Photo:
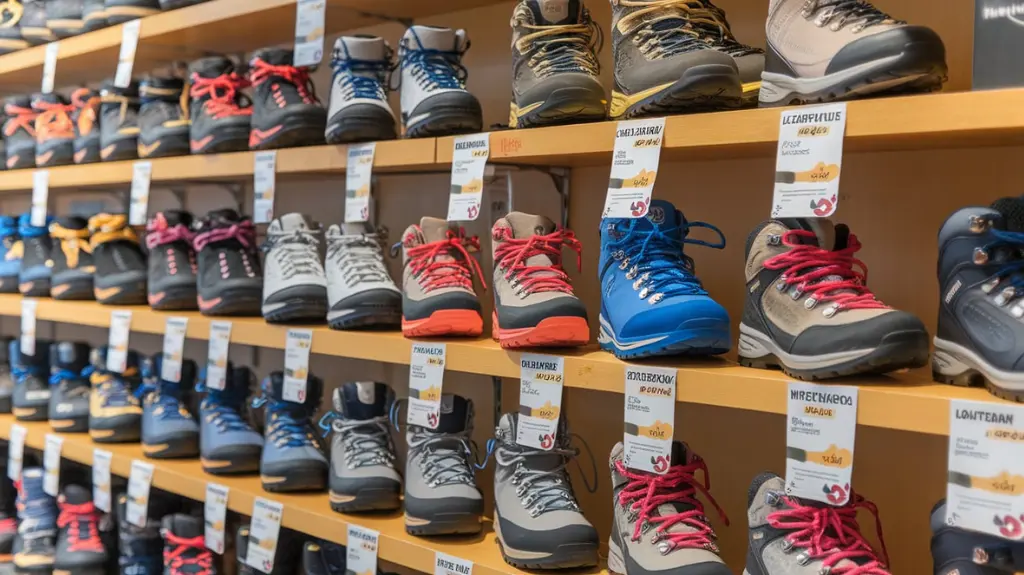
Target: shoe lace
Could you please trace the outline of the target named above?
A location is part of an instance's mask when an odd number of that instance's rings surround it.
[[[256,234],[254,224],[249,220],[244,220],[229,226],[210,227],[205,231],[194,235],[194,248],[197,253],[209,244],[234,240],[240,243],[244,248],[253,249],[256,243]]]
[[[881,524],[876,505],[853,493],[850,501],[842,507],[805,505],[793,498],[782,497],[782,502],[786,508],[769,514],[767,518],[768,524],[775,528],[790,531],[786,538],[787,545],[803,549],[808,558],[821,560],[823,569],[833,575],[891,575],[886,567],[888,557],[883,538]],[[857,512],[859,508],[867,509],[875,518],[877,531],[882,549],[881,559],[862,534],[857,521]],[[838,565],[845,560],[849,561],[848,565]]]
[[[234,72],[229,74],[222,74],[213,78],[205,78],[196,73],[191,74],[189,93],[190,98],[198,100],[203,97],[208,97],[206,104],[206,111],[215,119],[220,119],[232,116],[252,116],[251,101],[240,91],[249,85],[248,80]]]
[[[615,462],[617,472],[629,480],[618,496],[618,503],[636,514],[635,525],[632,540],[639,541],[645,531],[653,526],[655,530],[653,542],[658,543],[663,554],[680,548],[703,549],[717,552],[716,534],[705,516],[704,505],[696,496],[698,492],[714,506],[725,525],[730,525],[727,517],[710,492],[710,480],[707,465],[702,459],[695,457],[689,465],[672,465],[664,475],[631,471],[620,461]],[[668,514],[658,509],[664,504],[678,504],[686,510]],[[696,477],[697,471],[703,471],[704,481],[700,482]],[[684,530],[669,531],[673,526],[682,526]]]
[[[128,241],[137,244],[138,240],[136,233],[128,224],[127,216],[123,214],[98,214],[89,219],[89,227],[91,234],[90,242],[93,249],[105,243],[117,241]]]
[[[470,438],[470,430],[454,433],[439,433],[417,426],[409,426],[410,436],[408,443],[410,457],[422,455],[420,469],[423,478],[432,488],[440,486],[462,484],[475,486],[475,476],[472,463],[475,459],[476,447]]]
[[[23,130],[29,135],[34,138],[36,137],[35,124],[37,113],[29,107],[24,107],[11,104],[4,105],[4,112],[8,119],[4,126],[4,135],[8,137],[13,136],[19,129]]]
[[[400,48],[401,56],[398,63],[403,69],[411,67],[411,76],[422,86],[430,90],[439,89],[464,89],[466,80],[468,76],[468,70],[461,62],[462,55],[470,48],[468,42],[462,50],[442,50],[414,47],[412,43],[403,38]],[[416,46],[422,46],[415,31],[411,29]],[[401,75],[398,75],[399,80],[397,88],[401,86]]]
[[[147,224],[147,233],[145,237],[146,245],[148,249],[152,250],[160,246],[178,242],[184,242],[191,246],[193,242],[194,235],[188,227],[182,224],[177,224],[169,227],[164,219],[160,218],[153,218]]]
[[[50,236],[59,241],[61,249],[65,257],[68,268],[76,268],[78,265],[80,253],[84,252],[88,254],[92,254],[92,248],[89,242],[89,231],[86,229],[70,229],[66,228],[55,222],[50,224],[49,229]]]
[[[8,0],[0,3],[0,28],[11,28],[19,22],[23,13],[23,8],[21,3],[12,0]]]
[[[690,19],[692,23],[717,39],[719,49],[724,52],[733,56],[741,56],[764,53],[763,49],[758,48],[743,44],[737,41],[727,20],[725,11],[708,0],[694,0],[706,13],[697,12],[696,17]]]
[[[111,373],[96,371],[93,375],[92,388],[97,390],[100,396],[103,406],[125,407],[138,405],[138,401],[132,393],[129,385],[118,375]]]
[[[662,59],[698,49],[707,48],[714,40],[704,34],[704,29],[709,23],[720,28],[727,27],[724,23],[718,21],[717,15],[706,9],[700,0],[619,0],[620,6],[638,8],[622,16],[617,25],[620,30],[625,29],[625,34],[637,34],[634,40],[642,54],[652,59]],[[693,26],[695,19],[698,26]]]
[[[315,437],[311,419],[315,409],[311,410],[302,404],[293,404],[284,401],[268,400],[265,395],[253,399],[252,405],[255,409],[266,405],[267,418],[266,441],[272,442],[279,447],[298,447],[311,446],[319,449],[319,444]]]
[[[408,262],[412,274],[418,278],[423,290],[428,291],[450,287],[459,287],[472,289],[474,272],[486,290],[486,285],[480,265],[469,253],[480,250],[479,238],[475,236],[466,238],[464,228],[459,228],[458,234],[448,229],[445,239],[407,248]]]
[[[77,127],[80,134],[90,134],[97,121],[95,110],[102,99],[88,88],[79,88],[72,93],[71,100],[77,122]]]
[[[81,373],[77,373],[71,370],[65,369],[61,369],[51,374],[49,381],[50,386],[63,386],[65,393],[69,397],[88,397],[90,393],[91,389],[88,383],[88,379],[95,369],[91,366],[87,366]],[[78,385],[70,385],[74,383]]]
[[[999,265],[994,274],[987,279],[981,286],[982,291],[989,294],[1003,283],[1003,288],[995,299],[995,303],[1000,306],[1005,306],[1012,300],[1024,295],[1024,256],[1020,250],[1024,250],[1024,233],[1007,231],[995,229],[988,229],[992,239],[974,252],[974,262],[979,265],[987,264],[993,261]],[[1024,317],[1024,307],[1017,311],[1019,305],[1011,308],[1016,318]]]
[[[179,385],[174,383],[154,378],[151,374],[144,376],[143,384],[135,390],[135,397],[155,407],[154,414],[161,420],[175,420],[179,421],[191,419],[191,415],[181,403],[181,389]]]
[[[572,287],[561,263],[561,249],[565,245],[577,253],[577,267],[581,272],[581,244],[572,231],[561,229],[545,235],[535,235],[521,239],[513,238],[509,228],[499,228],[496,233],[494,239],[500,242],[494,253],[495,266],[505,270],[504,278],[513,282],[517,290],[528,294],[553,291],[573,294]],[[551,265],[526,265],[530,258],[535,256],[547,256],[551,261]]]
[[[19,218],[19,223],[18,234],[24,239],[38,238],[48,235],[48,230],[47,226],[33,226],[29,218]],[[47,217],[48,222],[53,218]]]
[[[91,501],[81,504],[61,503],[57,524],[59,528],[68,528],[69,543],[68,550],[72,552],[86,551],[93,552],[100,552],[104,550],[103,544],[99,537],[98,526],[100,515]]]
[[[603,47],[603,30],[591,18],[588,10],[584,9],[580,24],[556,25],[537,25],[520,22],[512,23],[532,32],[523,35],[516,42],[516,47],[523,55],[529,55],[529,64],[537,76],[545,77],[564,72],[582,72],[597,76],[600,72],[600,64],[596,56]]]
[[[245,395],[230,389],[221,390],[209,388],[201,381],[196,386],[196,391],[201,393],[205,391],[206,395],[201,404],[200,410],[221,432],[234,431],[253,431],[252,427],[240,413],[245,402]]]
[[[335,78],[340,80],[343,95],[347,98],[367,98],[381,100],[387,100],[386,88],[390,83],[389,76],[393,54],[389,48],[383,60],[364,60],[352,58],[346,44],[342,42],[339,49],[334,50],[331,65]]]
[[[347,235],[339,232],[329,231],[326,236],[328,246],[327,251],[327,258],[335,267],[347,269],[344,275],[345,284],[351,287],[357,284],[373,282],[391,282],[383,257],[382,244],[386,237],[386,233],[383,229],[370,234],[351,234]]]
[[[36,120],[37,134],[40,141],[52,138],[74,138],[74,126],[69,115],[76,108],[71,104],[65,104],[58,102],[37,101],[34,106],[40,110]]]
[[[323,431],[323,438],[331,431],[341,436],[344,447],[346,465],[353,469],[374,465],[385,465],[393,468],[395,457],[395,450],[389,430],[389,419],[387,415],[365,420],[357,420],[347,419],[333,411],[328,411],[320,420],[318,425]]]
[[[821,26],[830,25],[831,29],[838,31],[848,24],[854,25],[852,29],[855,33],[872,26],[885,23],[901,23],[864,0],[806,0],[802,10],[804,17],[809,19],[813,17],[817,25]]]
[[[35,365],[15,365],[10,369],[15,380],[18,384],[22,384],[31,377],[43,377],[43,368]]]
[[[129,112],[133,105],[138,107],[139,99],[115,93],[103,93],[101,96],[101,104],[112,104],[118,106],[118,120],[115,127],[119,127],[124,124]]]
[[[782,290],[792,285],[794,300],[809,292],[812,306],[820,301],[832,302],[830,316],[844,309],[884,309],[889,307],[877,299],[867,286],[867,266],[852,255],[862,248],[855,235],[849,234],[846,248],[831,251],[812,245],[801,243],[801,239],[816,240],[815,233],[805,230],[789,230],[782,235],[781,243],[791,249],[765,261],[764,266],[771,270],[785,269],[781,277],[778,289]]]
[[[586,446],[592,464],[594,480],[593,486],[584,474],[578,460],[580,450],[566,445],[556,446],[549,450],[540,450],[518,445],[513,440],[489,439],[487,443],[488,456],[493,453],[498,466],[514,468],[511,478],[512,483],[517,486],[516,492],[532,518],[550,511],[566,510],[579,512],[580,508],[574,494],[566,468],[570,461],[575,461],[589,493],[595,493],[597,489],[597,473],[596,462],[590,449],[580,436],[573,434]],[[561,457],[561,464],[543,469],[531,463],[531,459]]]
[[[206,549],[204,535],[190,538],[180,537],[164,529],[162,535],[168,545],[165,547],[163,557],[164,565],[170,569],[169,574],[173,575],[184,574],[183,568],[191,566],[198,566],[201,570],[197,572],[190,570],[188,574],[206,575],[212,573],[212,566],[213,560],[211,552]]]
[[[318,246],[320,241],[317,236],[322,234],[319,230],[307,230],[297,229],[283,232],[268,230],[267,235],[267,241],[263,247],[264,251],[274,255],[276,261],[281,267],[285,279],[290,279],[297,275],[307,274],[324,275],[323,266],[319,258]]]
[[[306,68],[301,68],[289,65],[271,65],[260,58],[256,58],[251,62],[250,79],[253,86],[258,86],[273,77],[279,77],[294,85],[299,95],[305,104],[316,104],[320,103],[315,91],[315,87]]]

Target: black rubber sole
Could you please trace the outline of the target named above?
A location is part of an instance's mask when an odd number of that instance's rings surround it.
[[[337,330],[370,329],[378,328],[380,329],[401,327],[401,309],[387,309],[373,308],[371,309],[358,309],[347,315],[328,321],[329,328]]]
[[[93,143],[83,146],[75,145],[74,156],[74,162],[77,164],[84,164],[93,163],[101,161],[100,149],[99,142],[95,141]]]
[[[95,300],[93,280],[90,278],[73,281],[64,281],[52,283],[50,290],[50,295],[53,299],[60,300]]]
[[[13,153],[9,150],[7,151],[6,162],[6,168],[9,170],[35,168],[35,157],[34,148],[26,148],[23,152]]]
[[[592,91],[585,88],[566,87],[554,91],[546,98],[541,106],[517,118],[511,127],[518,128],[527,128],[545,126],[602,121],[607,119],[607,102],[602,99],[596,99]]]
[[[162,292],[147,294],[147,300],[151,308],[155,310],[170,311],[193,310],[198,309],[197,290],[196,285],[186,285],[167,289]]]
[[[475,108],[463,106],[438,106],[431,110],[429,118],[404,131],[404,136],[408,138],[435,137],[478,132],[482,130],[482,114],[478,104]]]
[[[231,475],[254,474],[258,473],[260,468],[260,462],[261,448],[257,447],[247,452],[240,453],[234,457],[226,458],[212,458],[200,455],[200,460],[204,471],[209,474],[231,476]]]
[[[293,298],[274,304],[285,303],[282,307],[269,312],[264,311],[263,316],[268,323],[315,322],[324,322],[327,314],[327,302],[302,298]]]
[[[55,432],[66,433],[86,433],[89,429],[89,421],[87,416],[83,418],[73,419],[75,418],[57,418],[58,416],[51,415],[49,419],[50,425]]]
[[[101,146],[100,153],[101,161],[105,162],[114,161],[133,160],[138,158],[137,138],[128,138],[126,139],[118,140],[107,145]]]
[[[161,442],[142,442],[143,451],[146,457],[154,459],[170,459],[193,458],[198,457],[199,453],[199,433],[172,439]]]
[[[0,293],[19,293],[19,281],[17,275],[13,276],[9,276],[0,278]]]
[[[879,375],[903,369],[924,367],[929,361],[928,335],[922,332],[895,332],[886,336],[871,353],[856,360],[812,370],[796,370],[785,365],[773,354],[757,358],[738,357],[738,363],[743,366],[764,369],[778,368],[791,377],[806,381],[813,381],[855,375]]]
[[[742,100],[742,86],[737,72],[733,67],[720,64],[709,64],[692,67],[686,70],[680,79],[665,89],[627,107],[621,116],[611,118],[615,120],[626,119],[653,115],[657,116],[681,113],[702,112],[738,108]]]
[[[351,116],[333,119],[328,124],[326,130],[326,143],[331,144],[338,144],[387,140],[392,140],[398,137],[394,119],[388,114],[386,119],[382,116],[378,118],[366,116],[355,117]]]
[[[7,414],[11,413],[12,409],[12,396],[4,396],[0,398],[0,414]]]
[[[44,405],[30,406],[22,406],[12,405],[12,412],[14,415],[16,420],[23,421],[48,421],[48,404],[42,404]]]
[[[215,129],[205,136],[197,137],[193,134],[189,143],[191,154],[227,153],[234,152],[249,151],[249,139],[250,133],[248,127],[241,129],[228,130],[224,129],[219,130]]]
[[[66,140],[61,144],[56,145],[41,153],[37,151],[36,158],[36,166],[39,168],[44,168],[74,164],[74,152],[72,140]]]
[[[141,305],[147,303],[147,291],[145,282],[133,282],[133,283],[121,286],[113,286],[106,288],[101,288],[98,286],[94,286],[94,294],[99,303],[105,305]],[[104,291],[115,287],[119,288],[118,292],[109,294]]]
[[[1024,403],[1024,391],[1012,390],[1001,387],[994,383],[982,373],[974,369],[970,369],[960,374],[953,376],[947,376],[933,369],[932,374],[934,381],[941,383],[962,387],[985,387],[992,395],[1006,400],[1020,403]]]
[[[141,436],[141,429],[137,426],[125,426],[114,429],[98,429],[90,427],[89,434],[93,442],[98,443],[139,443]]]
[[[212,298],[200,298],[200,312],[207,316],[237,316],[258,317],[262,315],[262,288],[258,288],[239,290],[227,290]]]
[[[420,536],[455,535],[462,534],[476,534],[482,531],[481,515],[474,513],[437,513],[432,520],[425,520],[416,518],[405,513],[405,526],[408,534]]]
[[[50,278],[46,278],[28,281],[20,281],[18,290],[23,296],[32,297],[47,297],[50,295],[51,287],[51,282]]]
[[[178,156],[186,155],[190,154],[190,144],[187,132],[183,135],[171,136],[166,136],[162,138],[157,138],[152,141],[148,142],[141,136],[138,141],[138,155],[140,159],[147,159]]]
[[[268,481],[268,475],[261,470],[261,482],[264,490],[272,493],[291,492],[308,492],[312,491],[321,492],[327,490],[327,466],[315,466],[295,464],[288,470],[287,474],[273,477],[279,481]]]
[[[339,513],[351,513],[381,511],[393,511],[401,508],[399,489],[362,489],[356,495],[342,494],[330,490],[329,499],[332,510]]]
[[[325,144],[324,131],[325,126],[321,123],[313,124],[285,123],[283,128],[278,132],[256,144],[250,139],[250,150],[262,150],[321,145]]]
[[[568,544],[559,546],[558,550],[547,557],[542,559],[522,560],[510,556],[500,538],[498,538],[499,548],[506,563],[519,569],[544,570],[567,569],[575,569],[595,566],[599,563],[598,552],[599,544]]]

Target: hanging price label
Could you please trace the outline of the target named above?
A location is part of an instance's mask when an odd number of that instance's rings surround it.
[[[347,153],[346,180],[345,222],[365,222],[369,220],[372,176],[372,169],[375,151],[375,142],[365,144],[349,145]]]
[[[346,548],[346,571],[358,575],[377,574],[379,532],[361,527],[350,523],[348,527],[348,538]]]
[[[183,358],[183,351],[188,319],[184,317],[171,317],[166,319],[163,346],[163,359],[161,369],[161,379],[178,384],[181,380],[181,374]]]
[[[627,366],[625,373],[624,463],[628,468],[665,475],[671,464],[674,418],[676,399],[676,370],[669,368]]]
[[[451,182],[447,221],[475,221],[480,214],[486,165],[489,157],[489,133],[455,136],[451,176]]]
[[[446,354],[446,344],[413,343],[410,367],[407,424],[436,429],[439,421]]]
[[[247,552],[245,560],[246,564],[258,570],[269,573],[273,570],[283,512],[283,507],[281,503],[265,499],[257,496],[254,501]]]
[[[516,443],[525,446],[549,450],[555,445],[560,418],[564,376],[564,361],[562,357],[531,354],[521,354],[520,359],[521,368],[520,391],[520,405],[516,435]]]
[[[37,299],[22,299],[21,306],[21,323],[20,352],[25,355],[32,356],[36,356],[36,337],[37,323],[36,319]]]
[[[93,465],[92,470],[93,492],[93,501],[95,506],[99,509],[107,513],[112,513],[111,478],[111,473],[110,469],[112,460],[112,454],[108,451],[103,450],[96,448],[93,452]]]
[[[12,424],[10,430],[10,436],[8,450],[8,459],[7,470],[8,478],[14,481],[18,481],[21,477],[23,465],[24,444],[27,433],[26,428],[18,424]]]
[[[138,527],[145,527],[147,523],[149,495],[154,469],[152,464],[133,459],[131,466],[127,495],[127,518],[130,523]]]
[[[126,88],[130,86],[137,47],[140,35],[142,19],[136,19],[122,24],[122,36],[118,61],[115,75],[114,86],[120,88]]]
[[[838,205],[838,196],[846,118],[846,102],[818,106],[805,106],[781,112],[772,212],[771,218],[829,217],[835,212]]]
[[[309,373],[309,358],[313,335],[312,330],[306,329],[289,329],[287,333],[285,356],[285,362],[283,382],[283,398],[287,401],[302,403],[306,402],[307,380]]]
[[[229,487],[213,483],[207,483],[204,510],[205,536],[205,544],[207,548],[219,554],[223,554],[225,545],[225,531],[226,515],[229,492]]]
[[[254,153],[254,199],[253,220],[255,224],[268,223],[273,220],[276,177],[276,151],[263,151]]]
[[[324,48],[325,22],[326,0],[298,0],[296,7],[296,15],[294,61],[294,66],[314,66],[319,64],[322,60]]]
[[[665,125],[665,118],[639,120],[618,122],[609,183],[602,218],[637,218],[644,217],[650,208],[653,191],[659,167],[661,150],[663,145]]]
[[[42,227],[46,226],[47,215],[48,211],[48,200],[49,170],[35,170],[33,173],[33,186],[31,204],[30,220],[33,227]]]
[[[446,554],[441,552],[435,552],[435,562],[434,575],[472,575],[473,567],[473,562]]]
[[[61,454],[63,442],[63,437],[53,434],[47,434],[45,438],[44,457],[43,456],[44,470],[44,477],[43,486],[44,492],[56,498],[59,493],[59,485]]]
[[[141,226],[146,224],[152,171],[152,163],[149,161],[138,161],[133,163],[133,172],[130,195],[129,224]]]
[[[786,484],[786,491],[789,495],[839,506],[846,504],[850,496],[856,426],[858,389],[852,386],[822,385],[790,382],[788,386]]]
[[[111,322],[109,332],[106,366],[107,370],[116,373],[123,373],[126,368],[131,322],[131,311],[123,310],[116,310],[111,313]]]
[[[59,42],[50,42],[45,48],[43,72],[41,86],[41,92],[45,94],[53,93],[54,88],[55,76],[59,47]]]
[[[225,389],[229,347],[232,324],[228,321],[212,321],[210,327],[208,357],[205,386],[210,389],[221,390]]]

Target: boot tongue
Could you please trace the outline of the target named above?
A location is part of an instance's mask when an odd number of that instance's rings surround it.
[[[369,382],[350,382],[345,384],[335,392],[334,399],[334,408],[342,414],[345,419],[363,421],[386,415],[388,407],[388,387],[385,383]]]
[[[88,345],[83,343],[67,342],[60,342],[52,345],[51,354],[52,368],[56,370],[68,370],[77,373],[81,372],[90,362],[90,350]]]
[[[461,433],[468,429],[471,415],[468,400],[462,396],[451,394],[442,394],[440,410],[440,416],[437,428],[434,431],[438,433]]]
[[[511,212],[504,218],[512,232],[512,236],[517,239],[526,239],[534,235],[546,235],[554,232],[556,227],[553,221],[544,216],[527,214],[519,212]],[[536,254],[526,259],[524,263],[528,266],[551,266],[555,262],[548,254]],[[553,272],[541,272],[538,277],[557,275]],[[500,219],[496,226],[502,226]]]
[[[183,225],[187,227],[191,226],[193,219],[192,214],[186,211],[178,210],[168,210],[154,214],[154,218],[158,219],[162,218],[166,225],[166,227],[172,227],[178,225]]]
[[[422,217],[419,225],[421,234],[425,243],[446,240],[447,236],[449,230],[455,231],[446,220],[430,217]]]
[[[221,209],[210,211],[207,215],[207,219],[209,220],[212,227],[228,227],[242,221],[241,216],[234,209]]]
[[[215,56],[201,59],[194,61],[189,67],[189,74],[198,74],[200,77],[209,79],[218,77],[233,72],[235,67],[233,62],[229,58]]]
[[[652,200],[650,209],[646,217],[637,219],[636,229],[645,230],[658,229],[663,232],[675,228],[675,231],[667,233],[671,238],[682,239],[682,231],[679,226],[684,221],[680,212],[676,209],[672,203],[665,200]]]
[[[374,231],[371,225],[367,222],[346,222],[341,224],[340,228],[343,235],[359,235],[370,234]]]
[[[995,201],[991,206],[992,209],[998,212],[1002,215],[1005,229],[1012,232],[1020,232],[1024,231],[1024,201],[1015,197],[1007,197]]]
[[[323,385],[322,380],[311,373],[307,375],[306,382],[306,399],[304,403],[297,403],[285,400],[283,396],[284,374],[280,371],[275,371],[270,374],[269,379],[269,384],[265,384],[263,391],[271,399],[282,405],[294,408],[302,407],[309,408],[315,408],[321,398]]]
[[[89,503],[92,499],[92,492],[79,485],[69,485],[64,488],[63,494],[65,502],[72,505],[79,505]]]
[[[337,44],[340,49],[338,55],[339,59],[349,59],[371,61],[381,61],[386,59],[386,48],[385,41],[381,38],[373,36],[363,35],[358,35],[354,36],[343,36],[337,40]]]
[[[526,4],[532,13],[536,25],[565,25],[579,23],[581,10],[581,2],[577,0],[528,0]]]
[[[802,241],[803,245],[813,245],[829,251],[836,249],[842,249],[837,247],[837,231],[831,220],[823,218],[793,218],[789,219],[780,220],[783,225],[792,230],[801,230],[810,231],[815,234],[815,238],[804,238]]]
[[[281,231],[287,232],[300,230],[307,231],[314,229],[311,222],[305,215],[298,213],[291,213],[280,217],[278,221]]]
[[[403,38],[412,49],[426,49],[450,52],[458,50],[459,39],[456,32],[452,28],[447,28],[418,25],[414,25],[408,29]]]
[[[268,49],[259,50],[253,53],[253,60],[259,59],[270,65],[279,66],[289,66],[293,65],[293,54],[291,50],[280,48],[266,48]]]

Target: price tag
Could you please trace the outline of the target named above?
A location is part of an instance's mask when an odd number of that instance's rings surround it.
[[[346,558],[346,571],[358,575],[377,574],[379,532],[354,525],[350,523],[348,527],[348,534]]]
[[[609,183],[602,218],[637,218],[644,217],[650,208],[653,191],[659,167],[661,150],[663,145],[665,125],[665,118],[618,122]]]
[[[12,424],[10,430],[7,472],[9,480],[16,481],[21,478],[23,464],[24,444],[27,433],[26,428],[18,424]]]
[[[446,344],[413,343],[410,366],[407,424],[436,429],[439,422],[446,352]]]
[[[786,490],[789,495],[839,506],[846,504],[850,496],[857,414],[858,388],[851,386],[824,385],[789,382],[786,475]]]
[[[52,42],[47,45],[45,50],[43,72],[41,87],[41,92],[47,94],[52,93],[54,89],[55,74],[59,49],[59,42]]]
[[[846,103],[834,103],[820,106],[805,106],[781,112],[781,117],[771,218],[812,217],[828,217],[837,210],[846,116]]]
[[[136,19],[123,24],[122,27],[122,36],[118,64],[116,70],[114,83],[117,88],[126,88],[130,86],[135,57],[140,34],[142,19]]]
[[[482,200],[484,175],[489,154],[489,133],[455,136],[451,176],[451,183],[447,221],[474,221],[479,216]]]
[[[625,373],[624,464],[630,468],[664,475],[669,469],[671,461],[676,394],[676,370],[669,368],[627,366]]]
[[[59,481],[60,473],[61,453],[63,442],[63,437],[53,434],[46,434],[43,460],[44,466],[44,479],[43,486],[44,492],[56,498],[59,494]]]
[[[107,370],[116,373],[123,373],[126,368],[132,311],[124,310],[116,310],[111,312],[111,323],[109,331],[108,347],[106,365]]]
[[[140,527],[145,527],[147,522],[149,495],[154,468],[152,464],[133,459],[131,466],[127,496],[127,518],[130,524]]]
[[[246,559],[246,564],[258,570],[269,573],[273,570],[283,511],[283,504],[260,497],[256,497],[254,501]]]
[[[183,358],[184,343],[187,330],[188,319],[184,317],[168,317],[165,324],[165,334],[163,342],[163,358],[160,378],[166,381],[177,383],[181,382],[181,374]]]
[[[287,333],[283,385],[283,398],[287,401],[298,403],[304,403],[306,399],[307,381],[309,374],[309,358],[313,335],[311,329],[289,329]]]
[[[225,545],[225,529],[227,505],[229,494],[229,487],[213,483],[207,483],[204,510],[205,536],[205,544],[207,548],[219,554],[223,554]]]
[[[276,151],[262,151],[254,153],[254,224],[267,223],[273,221],[273,212],[276,180]]]
[[[372,174],[372,169],[375,151],[375,142],[365,144],[349,145],[348,150],[346,174],[345,222],[365,222],[369,220]]]
[[[951,400],[946,520],[949,525],[1008,539],[1024,541],[1024,407],[1007,403],[980,402]]]
[[[37,227],[42,227],[46,226],[48,207],[49,170],[34,170],[33,175],[33,185],[30,216],[31,225]]]
[[[206,387],[210,389],[221,390],[225,389],[226,381],[226,372],[228,360],[228,354],[232,324],[228,321],[213,321],[210,326],[210,330],[206,379]]]
[[[326,0],[298,0],[296,7],[295,44],[294,49],[294,66],[314,66],[319,64],[322,60],[324,48],[325,20]]]
[[[435,562],[434,575],[472,575],[473,566],[473,562],[446,554],[441,552],[435,552]]]
[[[150,192],[152,165],[151,161],[138,161],[133,163],[133,172],[130,195],[129,224],[141,226],[146,224],[148,212],[148,204]]]
[[[112,458],[111,452],[96,448],[93,453],[92,482],[93,480],[93,497],[94,505],[99,509],[107,513],[112,513],[111,476],[110,470]]]
[[[550,450],[555,444],[559,423],[564,377],[564,359],[561,357],[523,353],[520,357],[521,370],[520,389],[520,405],[516,435],[516,444],[546,450]]]
[[[35,356],[36,340],[36,332],[37,324],[36,320],[37,300],[27,298],[22,300],[21,305],[21,323],[20,352],[25,355],[31,356]]]

